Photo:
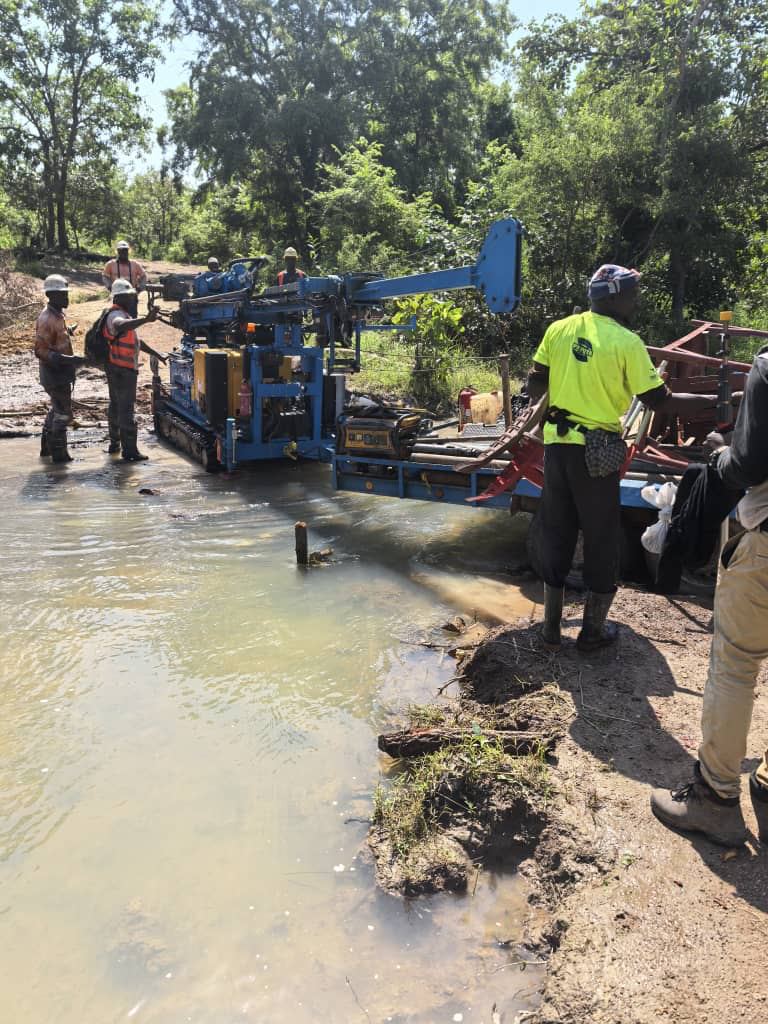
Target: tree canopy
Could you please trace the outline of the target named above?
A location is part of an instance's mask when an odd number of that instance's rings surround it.
[[[191,260],[261,251],[278,256],[285,244],[297,244],[308,269],[414,271],[473,261],[490,220],[516,215],[526,224],[523,310],[514,318],[488,316],[480,300],[462,296],[462,341],[490,354],[500,346],[533,344],[548,321],[583,303],[586,278],[601,261],[639,266],[647,287],[642,327],[652,335],[678,329],[683,321],[739,300],[752,317],[768,317],[765,282],[768,240],[768,0],[616,0],[585,3],[576,18],[554,16],[520,29],[503,0],[241,0],[226,7],[213,0],[175,0],[168,30],[192,49],[187,76],[167,93],[168,123],[157,127],[164,161],[156,171],[133,177],[126,155],[147,136],[138,84],[157,58],[157,15],[136,0],[111,6],[102,0],[0,0],[0,239],[31,237],[30,219],[40,219],[46,245],[96,244],[126,233],[144,254]]]

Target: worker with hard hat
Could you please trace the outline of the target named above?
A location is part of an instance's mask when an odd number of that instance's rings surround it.
[[[72,461],[67,446],[67,427],[72,420],[72,394],[76,369],[85,363],[84,357],[74,355],[71,339],[74,328],[67,327],[64,311],[69,303],[69,289],[67,280],[61,275],[51,274],[45,280],[42,286],[48,303],[38,317],[36,323],[36,336],[34,352],[40,363],[40,382],[52,401],[44,423],[40,453],[41,457],[51,456],[53,462],[60,463]]]
[[[133,287],[136,294],[131,312],[136,317],[138,309],[138,293],[146,289],[147,281],[147,274],[142,264],[129,258],[130,244],[125,240],[119,240],[116,247],[117,256],[107,262],[103,270],[102,279],[105,288],[111,292],[112,286],[116,280],[121,279],[127,280]]]
[[[122,451],[122,460],[134,462],[147,460],[147,456],[139,452],[137,445],[137,427],[135,419],[135,407],[139,361],[139,352],[143,345],[137,333],[139,327],[157,318],[157,309],[150,309],[146,317],[136,318],[133,313],[137,296],[136,290],[128,280],[117,279],[111,287],[112,307],[104,323],[103,332],[108,344],[109,352],[106,370],[109,393],[108,422],[110,443],[108,450],[112,455]]]
[[[294,283],[305,277],[305,273],[297,267],[298,253],[294,247],[290,246],[285,249],[283,256],[285,264],[285,269],[279,272],[277,276],[277,284],[281,286]]]

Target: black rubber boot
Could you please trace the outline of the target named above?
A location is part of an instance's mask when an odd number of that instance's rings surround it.
[[[757,821],[759,837],[762,843],[768,843],[768,787],[764,786],[757,780],[755,771],[749,775],[749,782],[750,794],[753,808]]]
[[[122,460],[130,462],[148,461],[148,457],[140,452],[137,447],[137,431],[133,431],[121,430]]]
[[[53,463],[67,463],[73,461],[72,456],[68,452],[66,440],[62,443],[56,443],[51,445],[51,454]]]
[[[704,780],[697,761],[694,767],[694,778],[689,784],[676,791],[657,789],[651,793],[651,808],[654,815],[665,825],[680,831],[701,833],[715,843],[730,847],[742,845],[748,836],[738,797],[730,798],[720,797]]]
[[[42,458],[50,457],[51,453],[49,442],[49,431],[44,427],[41,435],[40,456]]]
[[[108,454],[119,454],[121,450],[121,444],[119,440],[110,439],[109,444],[107,450],[106,450]]]
[[[545,583],[544,619],[542,629],[542,639],[545,649],[552,651],[558,650],[561,645],[561,625],[564,596],[564,588],[551,587]]]
[[[618,629],[615,624],[606,622],[607,615],[614,598],[614,593],[606,594],[601,594],[590,591],[587,595],[584,610],[582,628],[578,636],[576,644],[579,651],[587,653],[600,649],[615,642],[618,636]]]

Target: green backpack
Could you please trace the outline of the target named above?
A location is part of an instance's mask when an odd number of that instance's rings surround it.
[[[84,355],[88,364],[102,368],[106,367],[109,357],[109,343],[104,334],[104,328],[108,314],[113,310],[110,307],[102,311],[99,317],[86,332],[84,340]]]

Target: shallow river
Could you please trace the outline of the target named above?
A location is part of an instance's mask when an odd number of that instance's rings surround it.
[[[504,515],[332,493],[327,467],[271,467],[230,478],[208,476],[180,456],[150,444],[151,463],[133,467],[111,462],[98,446],[74,448],[78,460],[65,469],[40,463],[35,441],[0,441],[0,634],[3,648],[0,663],[0,1023],[5,1024],[178,1024],[361,1022],[486,1022],[495,1002],[506,1023],[530,1003],[538,981],[535,968],[520,972],[503,940],[518,940],[525,893],[512,877],[481,875],[474,896],[433,898],[408,905],[375,891],[370,870],[358,859],[375,786],[388,764],[376,751],[376,733],[405,703],[428,698],[451,676],[451,662],[415,644],[413,639],[461,608],[530,612],[531,604],[509,586],[477,584],[476,574],[518,558],[521,531]],[[293,522],[308,520],[312,548],[333,547],[335,563],[303,572],[293,564]]]

